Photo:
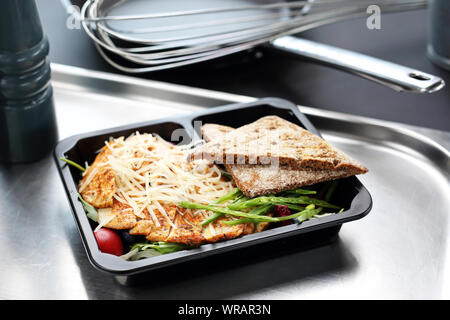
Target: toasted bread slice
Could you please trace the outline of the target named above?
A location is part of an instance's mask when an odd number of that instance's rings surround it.
[[[257,165],[247,165],[227,165],[227,169],[234,179],[237,185],[244,195],[251,198],[260,195],[276,193],[315,184],[321,182],[328,181],[351,176],[359,173],[348,169],[325,170],[303,169],[295,169],[285,166]]]
[[[349,169],[355,172],[362,173],[368,172],[366,168],[362,165],[314,134],[290,122],[276,116],[266,116],[252,123],[226,133],[221,139],[214,139],[196,149],[190,156],[190,160],[205,158],[213,160],[218,163],[237,164],[267,164],[286,165],[292,168],[333,169]]]
[[[298,169],[287,166],[256,165],[246,164],[225,164],[224,165],[227,170],[233,177],[235,182],[241,191],[248,197],[253,197],[264,194],[275,193],[314,184],[325,181],[334,180],[362,173],[359,167],[354,168],[350,167],[335,169],[316,170],[309,168]],[[214,124],[206,124],[202,126],[202,134],[205,141],[219,140],[226,134],[231,132],[236,129],[225,126]]]

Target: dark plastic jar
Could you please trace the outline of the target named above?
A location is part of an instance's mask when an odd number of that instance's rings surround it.
[[[0,14],[0,161],[10,163],[28,162],[37,160],[50,153],[57,141],[57,130],[52,89],[50,82],[50,65],[47,58],[49,50],[49,43],[43,32],[36,5],[34,0],[2,0]]]

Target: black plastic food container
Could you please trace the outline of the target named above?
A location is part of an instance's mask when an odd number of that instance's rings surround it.
[[[96,153],[110,137],[116,138],[122,136],[126,137],[137,131],[141,133],[156,133],[169,142],[173,136],[181,137],[185,134],[195,141],[200,137],[199,126],[194,127],[195,121],[202,121],[202,123],[215,123],[237,127],[250,123],[264,116],[275,115],[297,124],[314,133],[320,135],[317,130],[295,105],[285,100],[274,98],[265,98],[251,103],[239,104],[232,104],[178,117],[173,117],[129,125],[72,136],[59,142],[54,153],[55,160],[68,197],[81,236],[90,261],[98,269],[117,276],[125,276],[136,275],[144,272],[245,248],[251,246],[272,243],[284,238],[302,235],[302,241],[322,243],[335,239],[343,223],[359,219],[368,214],[372,206],[372,200],[368,191],[356,177],[342,178],[330,201],[347,209],[341,213],[281,227],[272,228],[259,233],[251,234],[238,238],[216,243],[203,245],[198,248],[171,253],[136,261],[126,261],[116,256],[100,252],[93,233],[95,226],[88,218],[78,197],[77,186],[81,176],[78,170],[58,159],[65,157],[83,165],[86,161],[90,163],[94,160]]]

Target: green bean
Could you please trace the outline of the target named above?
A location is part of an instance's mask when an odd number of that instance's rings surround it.
[[[218,219],[224,215],[223,213],[216,213],[218,212],[214,213],[200,223],[201,227],[202,226],[206,225]]]
[[[322,208],[318,208],[314,210],[307,210],[303,211],[303,214],[298,217],[297,216],[297,221],[300,222],[302,222],[308,220],[312,217],[318,214],[322,211]]]
[[[213,204],[218,204],[228,200],[235,200],[240,198],[243,196],[241,191],[237,188],[236,188],[232,190],[232,191],[216,200]],[[208,224],[214,221],[223,216],[223,214],[221,213],[214,213],[206,219],[200,223],[201,227]]]
[[[296,204],[314,204],[326,208],[336,209],[340,209],[340,207],[331,204],[323,200],[307,197],[309,196],[289,197],[262,196],[261,197],[253,198],[252,199],[235,204],[232,203],[228,205],[228,208],[234,210],[239,210],[264,204],[268,203],[275,204],[283,204],[287,203]]]
[[[248,198],[242,194],[240,195],[231,202],[232,203],[238,203],[240,202],[249,200],[249,198]]]
[[[318,193],[314,190],[310,190],[298,188],[299,189],[290,190],[286,191],[286,193],[291,194],[299,194],[308,195],[312,195]]]
[[[66,162],[66,163],[75,167],[80,170],[80,171],[85,172],[86,169],[80,165],[71,160],[67,159],[68,158],[61,157],[60,160]]]
[[[244,218],[240,219],[228,221],[225,221],[221,223],[232,226],[233,225],[243,224],[250,223],[260,223],[267,222],[262,219],[254,218]]]
[[[245,212],[232,210],[228,208],[219,207],[211,205],[205,205],[182,201],[179,204],[180,207],[191,209],[202,209],[212,211],[218,213],[235,216],[249,218],[260,218],[267,222],[269,222],[278,221],[274,218],[269,216],[262,216],[254,214],[247,213]]]
[[[235,188],[223,196],[219,198],[215,201],[214,200],[213,204],[217,204],[230,200],[234,199],[239,195],[243,193],[238,189],[240,188]]]
[[[269,204],[267,204],[262,206],[261,206],[250,211],[249,214],[253,214],[257,215],[264,214],[268,212],[272,209],[273,205]],[[216,220],[224,215],[223,213],[218,213],[216,212],[211,215],[206,219],[201,222],[200,225],[203,226],[208,224]]]
[[[273,207],[273,205],[271,204],[266,204],[259,207],[255,208],[249,212],[249,214],[262,215],[271,211]],[[210,223],[209,221],[207,222],[208,219],[201,223],[202,226],[204,222]],[[250,220],[256,218],[244,218]],[[218,215],[223,216],[223,214],[219,214]],[[212,214],[214,216],[218,214]]]
[[[314,205],[311,205],[311,207],[309,206],[304,210],[287,216],[279,217],[273,217],[274,221],[268,221],[271,222],[278,222],[292,219],[296,218],[301,219],[299,222],[307,220],[311,217],[321,212],[322,208],[320,208],[314,209]],[[262,220],[256,217],[254,218],[247,218],[230,221],[226,221],[222,223],[229,225],[235,225],[245,223],[255,223],[268,222],[263,218]],[[260,216],[261,218],[265,216]]]
[[[265,204],[263,205],[255,208],[250,211],[249,214],[253,214],[260,215],[270,212],[272,210],[273,206],[272,204]]]
[[[225,195],[221,197],[211,204],[218,204],[228,200],[235,200],[240,198],[243,196],[241,191],[237,188],[236,188],[232,190],[232,191]],[[221,213],[214,213],[206,219],[199,224],[203,226],[208,224],[214,221],[223,216],[223,214]]]

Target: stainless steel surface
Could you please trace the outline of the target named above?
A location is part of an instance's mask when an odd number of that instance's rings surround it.
[[[81,23],[87,35],[91,38],[102,57],[115,68],[127,73],[140,73],[167,69],[205,61],[249,49],[261,44],[267,43],[273,48],[278,49],[361,76],[394,89],[420,93],[437,91],[445,85],[443,80],[438,77],[413,69],[364,55],[288,36],[313,28],[343,20],[367,15],[366,9],[370,5],[377,4],[383,14],[426,7],[427,1],[421,0],[382,0],[374,1],[318,0],[284,2],[274,1],[253,2],[248,0],[208,1],[201,0],[177,3],[165,1],[144,2],[128,0],[95,0],[85,2],[81,12]],[[111,58],[106,52],[121,57],[119,60]],[[126,60],[133,62],[132,66],[118,62]]]
[[[439,90],[445,86],[445,82],[441,78],[407,67],[385,61],[365,55],[354,52],[315,42],[290,36],[286,36],[272,41],[271,44],[276,48],[296,55],[300,55],[312,60],[333,66],[358,75],[387,86],[398,91],[406,91],[418,93],[431,93]]]
[[[88,261],[55,166],[50,156],[39,162],[25,165],[0,165],[0,253],[0,299],[68,299],[203,298],[207,299],[220,298],[256,299],[375,298],[393,299],[402,298],[450,298],[450,198],[450,133],[304,107],[299,107],[324,135],[326,139],[366,164],[371,171],[361,179],[372,195],[374,204],[371,214],[361,220],[344,225],[335,243],[304,251],[294,251],[253,261],[223,262],[227,267],[202,272],[190,273],[133,287],[122,286],[112,277],[94,269]],[[200,108],[255,100],[252,98],[108,74],[59,65],[52,65],[56,107],[61,139],[72,134],[187,112]]]

